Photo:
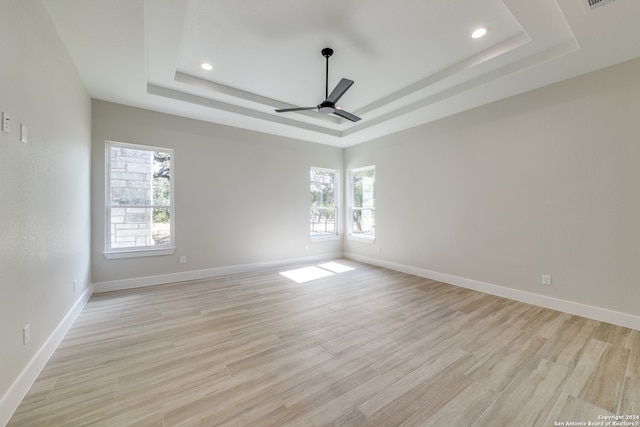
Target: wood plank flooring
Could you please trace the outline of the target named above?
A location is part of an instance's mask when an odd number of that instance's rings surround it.
[[[640,332],[347,260],[336,261],[354,270],[299,284],[272,270],[102,294],[93,296],[9,422],[9,426],[479,426],[556,426],[569,421],[597,422],[604,415],[640,415]]]

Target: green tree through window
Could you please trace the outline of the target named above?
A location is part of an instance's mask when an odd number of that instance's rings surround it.
[[[336,197],[338,181],[338,171],[336,170],[317,168],[311,168],[310,173],[310,190],[311,198],[310,221],[310,233],[311,237],[315,237],[333,235],[337,235],[337,208]]]
[[[371,166],[352,170],[352,180],[351,184],[352,190],[352,215],[351,234],[357,236],[371,238],[375,237],[375,166]]]

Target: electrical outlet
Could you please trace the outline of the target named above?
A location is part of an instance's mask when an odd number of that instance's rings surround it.
[[[30,324],[28,324],[23,327],[23,345],[25,345],[25,346],[29,343],[30,339]]]
[[[4,112],[2,114],[2,130],[7,133],[10,133],[10,117],[8,113]]]
[[[181,264],[185,264],[186,262],[186,256],[180,256],[179,259],[179,263]]]
[[[543,274],[541,279],[541,283],[544,285],[551,286],[552,284],[552,279],[551,275]]]
[[[77,282],[74,278],[73,283],[73,291],[74,293],[76,292],[76,288]]]

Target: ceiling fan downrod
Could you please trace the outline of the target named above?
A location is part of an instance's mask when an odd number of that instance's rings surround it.
[[[325,99],[327,99],[329,94],[328,89],[328,81],[329,63],[329,59],[333,54],[334,53],[333,49],[329,48],[326,48],[322,49],[321,53],[326,59],[326,64],[325,85]]]

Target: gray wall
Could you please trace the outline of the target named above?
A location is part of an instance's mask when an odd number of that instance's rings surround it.
[[[4,0],[0,3],[0,109],[12,116],[12,133],[0,133],[0,395],[0,410],[8,391],[88,288],[90,281],[96,283],[325,255],[343,251],[376,260],[433,271],[640,316],[640,226],[640,165],[640,60],[635,60],[345,150],[216,125],[99,101],[91,101],[39,2]],[[114,260],[104,259],[104,140],[175,148],[176,254],[169,256]],[[377,239],[373,244],[339,240],[311,243],[308,238],[309,174],[310,166],[345,169],[376,164]],[[29,126],[29,144],[19,142],[20,121]],[[22,327],[31,324],[31,342],[22,345]],[[541,273],[553,275],[553,287],[539,285]],[[187,256],[187,264],[177,263],[180,255]]]
[[[8,112],[12,118],[11,133],[0,132],[0,288],[0,398],[6,395],[7,391],[88,287],[90,280],[89,252],[90,248],[90,99],[39,1],[2,0],[0,7],[0,111]],[[20,122],[27,124],[29,139],[27,145],[20,142]],[[22,329],[28,323],[31,327],[31,342],[23,347]],[[78,282],[73,292],[73,280]]]
[[[343,169],[343,149],[258,133],[100,101],[93,101],[93,139],[92,269],[92,283],[98,283],[247,264],[263,263],[342,252],[342,240],[310,243],[309,238],[309,170],[311,166]],[[176,251],[174,255],[129,259],[106,260],[104,256],[104,196],[105,140],[171,148],[176,151],[172,164],[175,189],[175,235]],[[179,256],[187,256],[187,264],[179,264]]]
[[[346,149],[345,168],[376,164],[377,239],[374,245],[345,240],[345,252],[378,260],[446,274],[640,316],[640,225],[640,60],[634,60],[364,144]],[[552,287],[539,285],[542,273],[552,274]]]

